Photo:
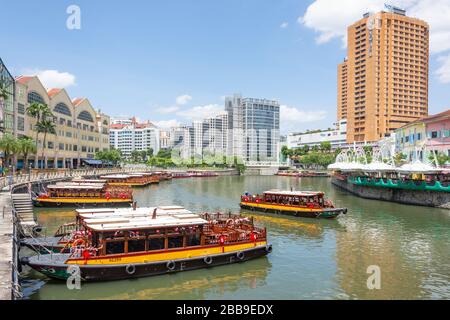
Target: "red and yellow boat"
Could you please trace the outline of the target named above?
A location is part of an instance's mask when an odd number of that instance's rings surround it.
[[[143,187],[147,186],[150,182],[149,181],[149,176],[140,173],[137,173],[133,174],[120,174],[101,176],[100,179],[103,179],[107,181],[109,185],[118,186],[142,187]],[[159,178],[158,181],[159,183]]]
[[[131,188],[127,187],[110,185],[103,180],[97,181],[92,180],[90,183],[82,182],[60,182],[46,187],[46,193],[43,193],[32,199],[35,206],[82,206],[91,205],[98,206],[96,205],[111,206],[128,205],[133,202],[133,197]]]
[[[304,191],[291,191],[273,190],[264,192],[262,195],[251,195],[247,193],[242,196],[241,197],[240,207],[247,210],[269,212],[290,215],[299,217],[318,218],[332,219],[335,218],[341,214],[347,214],[347,208],[336,208],[330,200],[324,200],[324,192]]]
[[[143,218],[121,218],[82,220],[82,235],[70,244],[71,253],[62,253],[39,255],[25,258],[21,262],[52,278],[66,280],[75,269],[83,281],[99,281],[123,279],[150,276],[242,262],[266,255],[272,251],[272,246],[266,242],[266,229],[256,227],[251,219],[239,216],[225,215],[209,216],[209,221],[198,215],[190,213],[165,215],[158,216],[156,208],[151,217]]]

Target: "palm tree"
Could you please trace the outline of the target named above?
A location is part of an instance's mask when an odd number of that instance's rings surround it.
[[[51,117],[53,117],[53,115],[50,109],[46,104],[36,103],[32,103],[27,109],[27,115],[36,118],[36,127],[35,125],[36,134],[35,138],[36,150],[38,147],[38,139],[39,133],[38,126],[41,122],[46,120]],[[36,168],[38,168],[38,156],[36,152],[35,167]],[[45,149],[45,146],[43,146],[43,149]]]
[[[44,160],[44,156],[46,145],[47,134],[52,134],[56,135],[56,124],[51,120],[44,119],[39,122],[38,122],[36,126],[38,134],[39,133],[43,133],[44,135],[43,139],[42,154],[43,168],[45,169],[46,168],[46,164]]]
[[[18,145],[17,141],[14,137],[14,136],[8,133],[6,133],[0,140],[0,149],[3,150],[4,154],[4,160],[2,164],[2,172],[5,172],[5,165],[8,166],[11,155],[17,152]]]
[[[18,139],[18,153],[23,155],[24,160],[23,161],[23,168],[26,169],[28,165],[28,160],[29,154],[33,154],[37,153],[37,148],[35,143],[33,139],[29,137],[25,136]]]

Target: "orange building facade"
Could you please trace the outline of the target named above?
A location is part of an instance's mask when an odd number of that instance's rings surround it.
[[[346,61],[338,66],[338,118],[347,117],[347,143],[378,141],[408,123],[428,115],[428,83],[429,61],[429,27],[427,23],[419,19],[408,17],[402,12],[382,12],[375,14],[365,14],[363,18],[348,28],[348,56]]]

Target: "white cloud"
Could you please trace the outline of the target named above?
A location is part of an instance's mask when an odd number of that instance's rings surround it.
[[[177,106],[178,105],[184,105],[191,101],[192,99],[193,98],[189,95],[185,94],[185,95],[178,96],[176,99]]]
[[[179,126],[182,124],[177,120],[175,119],[170,119],[172,120],[165,120],[153,122],[157,127],[162,128],[167,128]]]
[[[315,122],[323,120],[326,118],[327,114],[325,111],[306,111],[300,110],[294,107],[290,107],[285,105],[280,105],[280,126],[283,130],[287,130],[289,131],[294,130],[298,130],[298,127],[305,123]]]
[[[312,29],[319,34],[316,38],[317,44],[322,44],[330,41],[334,39],[341,39],[344,47],[347,45],[347,27],[362,18],[362,15],[367,12],[377,12],[384,9],[385,0],[315,0],[307,9],[303,16],[299,17],[298,22],[308,28]],[[430,53],[442,53],[450,50],[450,0],[395,0],[387,3],[406,9],[408,16],[419,18],[427,22],[430,26]],[[442,65],[438,72],[440,80],[445,79],[442,75],[447,66]],[[442,58],[441,61],[445,62]]]
[[[74,75],[67,72],[60,72],[57,70],[41,70],[36,69],[32,70],[27,70],[29,71],[24,73],[38,76],[43,85],[48,89],[53,88],[65,88],[76,85],[76,78]]]
[[[157,112],[161,114],[168,114],[173,113],[179,110],[180,108],[177,106],[173,106],[169,107],[163,107],[156,109]]]
[[[442,64],[440,68],[436,71],[436,74],[441,82],[444,83],[450,83],[450,54],[446,55],[448,56],[442,56],[438,58],[438,62],[439,60]]]
[[[224,112],[223,106],[221,106],[217,104],[208,104],[210,105],[201,106],[197,106],[192,108],[177,112],[176,114],[187,119],[194,120],[200,120],[206,118],[215,116],[223,112]]]
[[[289,26],[289,23],[287,22],[283,22],[280,26],[280,28],[285,29]]]

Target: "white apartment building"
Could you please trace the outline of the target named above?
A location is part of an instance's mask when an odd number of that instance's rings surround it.
[[[117,119],[113,119],[110,128],[110,143],[111,147],[120,150],[125,157],[130,157],[132,151],[136,150],[139,151],[145,151],[151,148],[153,149],[154,154],[158,153],[160,149],[160,132],[158,128],[148,121],[145,123],[138,123],[135,118],[130,118],[131,122],[127,122],[122,119],[117,124]]]
[[[311,131],[295,133],[289,133],[287,140],[287,144],[289,149],[294,149],[302,147],[306,145],[310,147],[319,146],[323,142],[330,142],[332,149],[341,148],[346,145],[347,133],[347,119],[343,119],[338,122],[334,124],[335,128],[324,130]]]
[[[207,118],[200,121],[194,121],[192,125],[184,128],[183,143],[181,149],[181,156],[186,159],[194,156],[199,157],[206,155],[220,157],[226,156],[228,144],[228,116],[225,112],[214,117]]]
[[[175,147],[180,146],[184,143],[183,142],[186,126],[175,126],[177,127],[165,128],[160,128],[160,149],[171,149]]]
[[[236,94],[232,97],[225,98],[225,109],[228,115],[228,126],[229,130],[228,137],[229,144],[228,149],[228,156],[236,156],[242,159],[245,163],[250,165],[254,164],[256,165],[260,164],[275,165],[279,164],[280,132],[280,107],[278,102],[273,100],[248,98],[242,98],[240,94]]]

